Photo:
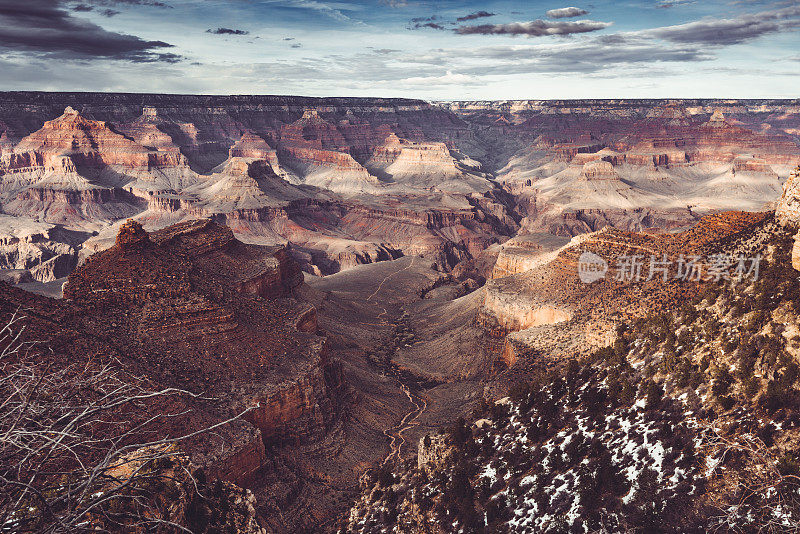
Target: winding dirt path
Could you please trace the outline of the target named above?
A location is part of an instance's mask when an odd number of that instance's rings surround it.
[[[392,277],[412,267],[413,267],[414,263],[418,256],[411,256],[411,262],[405,267],[389,274],[383,278],[376,289],[366,300],[369,301],[379,293],[383,286],[386,281]]]
[[[401,457],[402,447],[406,441],[403,433],[417,424],[418,418],[424,413],[427,408],[427,400],[412,393],[404,383],[397,379],[402,390],[414,406],[414,409],[407,413],[400,422],[396,426],[384,431],[384,435],[390,438],[390,452],[380,465],[384,465],[394,458],[400,461]]]
[[[427,408],[427,401],[412,392],[397,370],[393,369],[392,375],[401,389],[413,406],[411,410],[407,412],[398,424],[385,430],[384,434],[389,440],[390,451],[380,465],[383,466],[394,459],[400,460],[403,446],[406,440],[403,434],[409,429],[418,424],[418,420]],[[378,295],[386,282],[394,276],[413,267],[417,256],[413,256],[409,264],[403,268],[386,275],[381,281],[376,289],[366,300],[368,302]],[[381,306],[382,312],[376,317],[382,326],[391,326],[387,319],[388,311],[386,307]],[[361,477],[363,483],[364,478],[371,469],[367,469]]]

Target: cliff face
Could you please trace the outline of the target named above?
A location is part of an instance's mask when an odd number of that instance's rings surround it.
[[[292,242],[305,270],[319,274],[401,254],[426,253],[437,255],[447,267],[515,225],[507,213],[513,208],[510,202],[482,218],[499,217],[503,223],[466,227],[457,232],[441,232],[439,228],[453,223],[396,223],[399,195],[427,218],[448,219],[454,211],[472,211],[470,194],[490,195],[495,187],[472,167],[458,164],[443,143],[419,143],[427,137],[438,139],[466,126],[447,112],[420,101],[373,99],[309,99],[298,97],[195,97],[187,96],[7,93],[0,95],[3,146],[0,161],[0,197],[5,214],[34,218],[71,229],[102,234],[87,244],[87,249],[99,250],[112,242],[116,222],[134,216],[152,230],[197,217],[213,217],[228,224],[247,241],[271,245]],[[408,139],[409,152],[396,154],[391,160],[412,160],[402,179],[394,181],[383,170],[365,167],[387,138],[400,139]],[[300,206],[334,206],[334,211],[321,217],[301,211]],[[362,219],[364,205],[369,206],[370,223]],[[371,222],[386,216],[385,224]],[[21,113],[18,103],[28,102]],[[445,190],[457,197],[444,197]]]
[[[800,166],[790,174],[789,179],[785,182],[783,192],[776,209],[776,217],[780,223],[786,226],[797,226],[800,222]]]
[[[739,212],[729,212],[705,217],[693,228],[685,232],[671,234],[626,232],[610,228],[577,237],[561,248],[552,248],[547,254],[528,245],[527,250],[537,252],[529,268],[514,274],[508,274],[509,265],[498,258],[497,274],[502,276],[487,282],[483,301],[476,320],[489,336],[498,341],[493,346],[496,357],[511,365],[516,364],[520,356],[528,355],[527,365],[548,365],[548,362],[530,361],[530,353],[547,354],[550,360],[585,352],[610,343],[614,335],[613,325],[617,322],[629,324],[658,307],[669,308],[691,296],[701,289],[701,284],[676,281],[675,260],[681,255],[687,258],[695,254],[704,258],[725,249],[729,243],[761,228],[770,215]],[[579,276],[579,259],[587,251],[607,261],[609,271],[592,283],[583,283]],[[618,259],[640,254],[643,264],[640,281],[618,279]],[[658,274],[648,280],[650,255],[661,257],[664,253],[672,262],[666,283]],[[522,247],[512,246],[513,254],[519,254]]]
[[[23,138],[15,147],[15,152],[19,154],[34,154],[43,161],[43,165],[50,165],[54,156],[69,155],[76,164],[89,166],[116,165],[131,167],[146,167],[148,162],[148,151],[135,142],[111,130],[105,123],[86,119],[71,107],[67,107],[62,115],[56,119],[45,122],[43,128]],[[13,164],[10,169],[14,170]]]
[[[276,531],[289,531],[299,524],[317,525],[333,512],[315,501],[316,517],[304,517],[307,501],[297,495],[317,494],[315,484],[304,482],[325,474],[326,467],[296,460],[297,450],[313,452],[314,460],[326,466],[335,458],[343,422],[353,400],[340,363],[331,353],[327,339],[318,326],[316,309],[299,297],[307,291],[302,272],[285,247],[249,245],[235,239],[231,230],[206,219],[178,224],[150,233],[134,220],[122,224],[112,246],[90,257],[68,277],[63,299],[53,300],[20,290],[0,281],[0,313],[4,320],[21,307],[26,310],[24,340],[34,342],[41,361],[55,367],[107,366],[119,378],[155,390],[175,388],[195,395],[174,395],[155,403],[142,402],[126,414],[132,424],[157,416],[146,428],[160,437],[184,436],[228,419],[249,409],[242,419],[180,442],[196,466],[201,467],[212,481],[216,476],[251,489],[262,497],[257,504]],[[345,475],[340,476],[345,492],[352,480]]]
[[[183,223],[150,234],[132,220],[122,226],[113,247],[91,257],[70,276],[64,290],[64,299],[79,315],[103,317],[109,326],[108,334],[122,339],[130,352],[146,357],[147,374],[159,383],[205,393],[218,399],[215,411],[223,418],[248,406],[257,407],[245,417],[255,431],[256,441],[237,440],[238,446],[220,455],[210,444],[196,443],[191,451],[215,472],[238,482],[253,484],[266,459],[265,449],[287,443],[306,443],[323,436],[338,415],[337,404],[343,385],[340,365],[330,359],[325,348],[325,339],[317,334],[315,309],[292,298],[293,293],[303,284],[303,274],[284,248],[246,245],[236,240],[229,229],[207,220]]]
[[[3,268],[18,271],[23,278],[43,282],[67,276],[77,264],[79,244],[85,239],[85,235],[64,230],[55,226],[25,218],[10,217],[6,215],[0,215],[0,226],[4,230],[0,236],[0,264]]]
[[[57,225],[73,232],[100,233],[85,246],[96,251],[110,243],[121,220],[134,216],[150,230],[202,216],[225,222],[244,240],[267,245],[288,244],[305,271],[322,275],[367,262],[411,254],[430,254],[446,269],[519,232],[573,236],[610,225],[626,230],[683,229],[710,211],[734,209],[759,210],[780,195],[782,182],[800,161],[800,108],[795,101],[534,101],[430,103],[398,99],[320,99],[296,97],[224,97],[173,95],[2,93],[0,99],[0,204],[4,213]]]

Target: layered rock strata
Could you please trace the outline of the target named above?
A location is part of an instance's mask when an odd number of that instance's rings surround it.
[[[63,293],[67,304],[83,317],[102,316],[109,326],[108,334],[124,340],[134,362],[146,354],[147,363],[142,369],[156,382],[216,397],[215,413],[224,418],[252,406],[245,418],[253,427],[257,439],[240,443],[221,454],[214,442],[199,444],[192,450],[219,474],[240,482],[252,483],[265,462],[265,450],[286,443],[298,443],[320,438],[336,419],[337,392],[344,386],[339,365],[329,359],[324,338],[317,335],[315,309],[292,298],[292,294],[303,284],[303,274],[284,248],[246,245],[236,240],[230,230],[207,220],[183,223],[150,234],[132,220],[122,226],[113,247],[91,257],[70,276]]]

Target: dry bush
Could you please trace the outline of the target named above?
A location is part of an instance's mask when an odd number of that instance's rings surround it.
[[[89,362],[58,365],[42,357],[42,347],[23,341],[24,317],[16,312],[0,330],[0,495],[0,527],[5,532],[73,533],[86,531],[143,532],[177,532],[190,530],[171,519],[166,500],[188,481],[197,488],[197,481],[189,470],[189,463],[176,445],[184,440],[215,429],[241,417],[247,410],[227,420],[185,435],[165,438],[158,430],[172,419],[186,415],[186,410],[170,412],[167,406],[186,405],[168,401],[183,397],[198,399],[198,395],[178,389],[149,390],[145,381],[123,376],[115,365],[96,365]]]

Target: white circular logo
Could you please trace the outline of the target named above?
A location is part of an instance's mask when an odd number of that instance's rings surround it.
[[[580,280],[584,283],[589,284],[604,278],[608,270],[608,264],[602,257],[590,252],[583,252],[579,258],[578,265],[578,273]]]

